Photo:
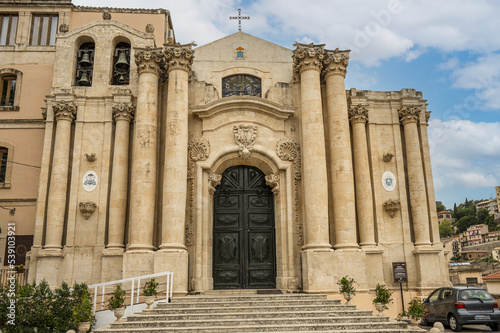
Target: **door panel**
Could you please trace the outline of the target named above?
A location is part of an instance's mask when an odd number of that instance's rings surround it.
[[[214,195],[214,259],[213,263],[214,289],[237,288],[274,288],[276,284],[276,266],[273,194],[271,190],[265,183],[265,176],[259,169],[248,166],[238,166],[229,168],[223,173],[221,183]]]

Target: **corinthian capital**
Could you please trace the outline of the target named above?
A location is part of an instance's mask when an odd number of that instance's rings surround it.
[[[135,111],[135,106],[131,104],[125,103],[122,103],[115,105],[112,107],[113,117],[115,121],[122,120],[129,121],[129,122],[133,119]]]
[[[351,123],[355,123],[359,122],[366,123],[368,119],[368,110],[360,104],[356,106],[351,106],[348,112],[349,118],[351,122]]]
[[[77,111],[77,107],[75,106],[73,102],[67,101],[63,101],[59,103],[54,105],[53,106],[54,117],[56,121],[63,120],[67,120],[71,122],[75,119]]]
[[[339,74],[345,76],[347,72],[347,68],[349,61],[349,56],[350,50],[339,50],[338,48],[334,50],[327,50],[325,58],[323,63],[324,65],[324,69],[325,75],[334,74]]]
[[[168,71],[175,69],[181,69],[190,72],[191,70],[194,57],[194,52],[192,49],[192,47],[197,45],[195,43],[185,44],[176,43],[174,44],[165,44],[165,54],[166,64],[165,68]]]
[[[302,44],[297,42],[293,45],[297,47],[293,52],[292,59],[293,57],[293,67],[294,71],[300,73],[305,70],[310,69],[316,69],[321,71],[323,64],[324,54],[325,56],[324,44]]]
[[[161,48],[152,48],[149,47],[145,48],[139,48],[135,49],[135,60],[139,74],[147,72],[159,75],[161,71],[164,60],[164,55]]]
[[[421,108],[417,107],[402,106],[398,111],[399,119],[400,117],[400,122],[404,125],[408,123],[417,123],[419,119],[420,109]]]

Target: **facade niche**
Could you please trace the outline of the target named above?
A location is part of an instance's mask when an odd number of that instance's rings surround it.
[[[130,62],[130,44],[122,42],[116,46],[114,53],[113,60],[113,68],[112,85],[124,85],[129,84]]]
[[[77,53],[77,61],[75,77],[77,86],[92,86],[93,71],[94,63],[95,47],[95,43],[91,42],[88,42],[81,45]]]

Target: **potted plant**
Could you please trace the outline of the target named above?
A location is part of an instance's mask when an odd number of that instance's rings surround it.
[[[95,323],[95,318],[93,314],[93,310],[91,302],[88,295],[88,291],[86,289],[81,295],[77,295],[78,299],[75,299],[75,305],[73,311],[73,319],[80,333],[86,333]]]
[[[415,297],[407,304],[409,305],[407,313],[408,315],[411,319],[413,323],[414,323],[416,327],[420,321],[427,316],[428,311],[426,310],[425,305],[419,298]]]
[[[350,300],[356,295],[356,290],[354,286],[355,282],[353,278],[349,278],[347,275],[343,277],[336,283],[339,285],[339,292],[343,294],[343,296],[346,300],[346,304],[350,304]]]
[[[373,300],[373,304],[374,303],[376,308],[379,312],[378,316],[382,316],[384,310],[388,309],[387,304],[392,301],[391,294],[392,296],[392,294],[384,284],[377,284],[376,287],[375,292],[376,296]]]
[[[19,265],[14,267],[14,269],[16,272],[17,273],[24,273],[25,269],[24,265],[22,264]]]
[[[125,310],[126,306],[125,303],[125,299],[126,291],[122,289],[120,285],[117,285],[114,291],[112,296],[108,299],[108,307],[109,309],[114,311],[114,314],[117,319],[116,322],[122,322],[121,318],[123,317]]]
[[[157,289],[159,284],[153,277],[151,280],[146,282],[144,286],[143,293],[145,297],[145,302],[148,306],[147,309],[151,309],[151,306],[154,302],[155,298],[157,294]]]

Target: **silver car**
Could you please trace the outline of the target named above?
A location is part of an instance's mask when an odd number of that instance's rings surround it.
[[[499,331],[500,325],[500,312],[496,301],[487,290],[481,288],[471,287],[447,287],[440,288],[432,292],[429,297],[423,300],[428,311],[428,315],[423,323],[429,325],[439,321],[450,326],[453,331],[458,332],[462,330],[462,325],[471,324],[486,324],[494,331]]]

